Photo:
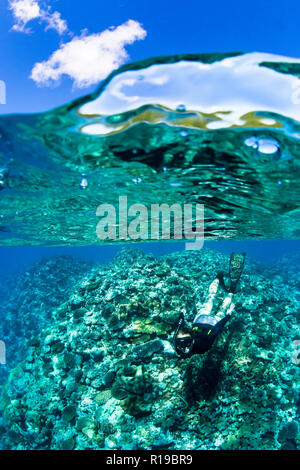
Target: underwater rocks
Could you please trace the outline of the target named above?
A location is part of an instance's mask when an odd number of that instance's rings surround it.
[[[92,267],[92,263],[76,259],[70,256],[56,256],[58,257],[45,258],[20,275],[16,278],[11,276],[7,278],[5,286],[7,292],[0,292],[1,303],[0,308],[0,340],[6,341],[7,365],[0,368],[0,384],[4,380],[8,371],[19,363],[26,356],[28,349],[27,343],[32,346],[36,343],[34,339],[51,321],[52,312],[65,300],[78,280]]]
[[[228,269],[228,256],[204,249],[198,252],[179,252],[156,259],[137,250],[123,250],[110,265],[95,268],[79,282],[67,300],[54,310],[52,325],[44,330],[31,345],[26,358],[11,373],[1,395],[1,401],[6,429],[3,447],[10,449],[265,449],[296,448],[299,444],[297,393],[298,367],[292,363],[292,342],[299,339],[299,329],[294,313],[297,306],[290,299],[290,287],[279,291],[270,278],[263,274],[263,268],[248,260],[239,290],[235,296],[235,313],[209,352],[189,359],[178,358],[173,348],[173,336],[181,311],[191,323],[199,305],[203,303],[210,283],[220,269]],[[223,298],[221,291],[216,298],[216,306]]]
[[[300,279],[299,275],[300,257],[300,252],[292,252],[286,254],[271,265],[267,269],[267,275],[272,278],[274,283],[279,289],[285,291],[287,284],[290,286],[290,295],[294,297],[296,305],[299,304],[300,298]],[[300,312],[299,309],[297,315],[299,321],[300,319]]]

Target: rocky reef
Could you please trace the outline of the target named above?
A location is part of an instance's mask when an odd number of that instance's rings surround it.
[[[178,252],[157,259],[138,250],[128,249],[120,252],[111,264],[94,268],[82,278],[70,295],[57,307],[53,308],[51,324],[28,343],[27,356],[10,374],[1,396],[4,419],[2,448],[12,449],[296,449],[300,443],[298,420],[300,407],[298,398],[299,368],[292,360],[294,342],[300,340],[298,324],[299,302],[287,277],[284,287],[273,282],[272,272],[248,259],[240,287],[235,296],[235,312],[211,350],[204,355],[181,360],[173,349],[173,334],[182,310],[188,321],[192,321],[197,309],[205,300],[208,288],[218,271],[228,269],[228,256],[206,249],[195,252]],[[221,290],[215,304],[222,301]],[[30,312],[23,312],[25,322]]]
[[[6,378],[9,370],[20,362],[25,356],[27,351],[26,342],[41,332],[51,322],[53,310],[58,307],[71,292],[77,281],[92,267],[91,263],[68,256],[57,256],[49,258],[45,258],[41,260],[26,271],[16,276],[10,275],[1,280],[0,299],[0,339],[6,343],[7,366],[0,366],[0,384]]]

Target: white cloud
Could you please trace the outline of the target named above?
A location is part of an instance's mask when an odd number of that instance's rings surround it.
[[[55,11],[54,13],[51,13],[44,11],[42,13],[41,19],[46,22],[47,25],[45,29],[47,30],[50,29],[54,29],[61,35],[67,31],[68,31],[68,28],[67,23],[63,18],[62,20],[61,15],[59,12]]]
[[[66,21],[62,19],[60,13],[56,11],[51,14],[50,7],[44,9],[40,7],[39,0],[9,0],[9,9],[12,10],[13,15],[16,22],[13,26],[12,30],[20,32],[29,33],[30,29],[26,25],[33,20],[37,20],[38,19],[42,22],[46,23],[46,29],[54,29],[60,34],[62,34],[68,30]]]
[[[120,66],[129,57],[124,46],[145,38],[146,32],[138,21],[130,20],[114,29],[110,28],[100,33],[87,35],[86,31],[81,37],[75,37],[69,42],[61,45],[59,49],[55,51],[47,61],[36,63],[32,69],[31,78],[39,85],[45,85],[49,86],[58,81],[64,75],[69,76],[74,82],[75,87],[82,88],[97,83],[104,78],[113,70]]]
[[[14,17],[17,22],[12,28],[13,30],[21,32],[29,32],[26,28],[27,23],[32,20],[40,17],[40,9],[39,5],[36,0],[13,0],[9,2],[9,7],[12,11]]]

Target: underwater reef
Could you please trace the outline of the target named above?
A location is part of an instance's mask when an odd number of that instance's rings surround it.
[[[85,274],[59,306],[54,306],[50,323],[28,342],[26,357],[10,373],[7,383],[2,387],[1,404],[3,411],[1,447],[8,449],[187,449],[297,449],[300,445],[299,422],[299,365],[293,361],[294,343],[300,340],[299,323],[299,297],[292,291],[296,289],[287,276],[282,284],[273,281],[274,276],[284,276],[284,269],[279,273],[248,258],[239,289],[235,296],[235,312],[208,353],[188,359],[178,358],[173,347],[173,336],[181,311],[190,322],[206,298],[208,288],[218,271],[228,269],[228,256],[206,249],[195,252],[179,252],[156,258],[137,249],[120,250],[112,264],[95,267]],[[28,308],[21,316],[32,322]],[[219,291],[216,301],[216,309],[223,297]],[[299,268],[290,258],[290,270]]]
[[[267,274],[279,288],[284,289],[287,281],[291,288],[290,295],[295,297],[298,302],[300,301],[300,279],[299,275],[300,257],[300,252],[293,252],[291,253],[287,253],[283,256],[267,267]]]
[[[0,339],[6,342],[7,366],[0,366],[0,385],[7,376],[8,370],[17,365],[25,356],[27,351],[26,342],[41,332],[51,321],[53,310],[63,302],[66,296],[70,295],[72,289],[78,280],[92,267],[92,263],[74,258],[70,256],[57,256],[49,258],[44,258],[24,272],[18,275],[8,275],[1,279],[0,301]]]

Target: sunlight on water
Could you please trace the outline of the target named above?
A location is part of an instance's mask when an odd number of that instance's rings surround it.
[[[36,115],[2,116],[0,120],[0,239],[2,245],[67,245],[71,244],[84,245],[100,243],[96,235],[96,210],[99,204],[108,203],[118,208],[118,196],[127,196],[128,204],[139,203],[149,208],[151,204],[203,204],[205,208],[205,238],[214,240],[231,239],[299,238],[299,146],[300,124],[299,90],[300,60],[259,53],[242,53],[169,56],[151,59],[127,65],[115,72],[103,82],[97,92],[54,110]]]
[[[280,114],[297,121],[300,121],[300,107],[292,97],[292,91],[300,86],[298,77],[288,74],[284,75],[266,66],[261,66],[262,62],[271,61],[278,63],[287,59],[282,57],[265,54],[252,53],[223,59],[212,63],[204,63],[197,61],[181,61],[173,63],[153,65],[141,70],[130,70],[114,76],[96,99],[82,106],[78,111],[84,116],[89,117],[94,121],[96,117],[107,116],[106,121],[87,125],[81,130],[95,134],[98,125],[98,135],[107,134],[108,131],[115,132],[137,122],[139,113],[141,120],[152,122],[165,122],[169,124],[206,129],[251,126],[255,123],[257,127],[270,126],[280,127],[282,122],[256,115],[258,111]],[[153,106],[152,114],[145,116],[144,106]],[[296,66],[300,67],[300,59],[291,59]],[[135,118],[130,117],[130,112],[134,112]],[[121,122],[122,126],[112,126]],[[172,115],[175,111],[180,114]]]

